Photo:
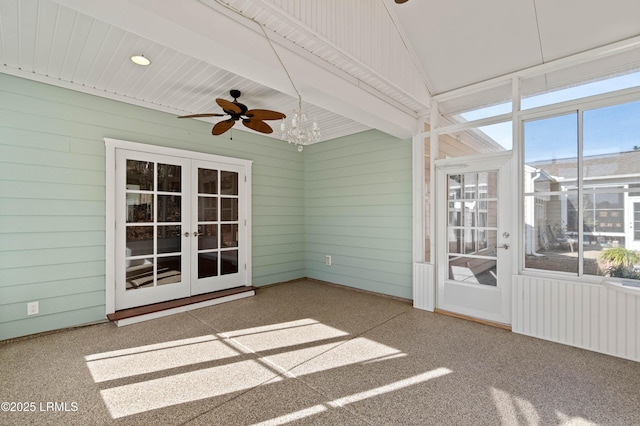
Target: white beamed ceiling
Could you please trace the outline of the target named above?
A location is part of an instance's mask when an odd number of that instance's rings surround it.
[[[636,0],[483,0],[410,0],[401,6],[387,0],[0,0],[0,72],[3,72],[168,112],[177,115],[219,111],[214,98],[228,98],[230,88],[243,91],[240,101],[252,108],[265,108],[290,113],[297,104],[296,92],[263,34],[264,29],[303,98],[306,111],[322,126],[322,141],[374,128],[401,138],[409,138],[419,130],[420,119],[428,115],[431,95],[436,95],[640,35],[640,2]],[[130,55],[143,53],[154,62],[144,69],[129,62]]]

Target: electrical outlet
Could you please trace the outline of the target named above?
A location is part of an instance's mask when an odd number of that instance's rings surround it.
[[[36,302],[29,302],[27,305],[27,315],[35,315],[39,313],[39,302],[35,301]]]
[[[331,266],[332,262],[331,256],[330,255],[326,255],[325,261],[325,265],[330,266]]]

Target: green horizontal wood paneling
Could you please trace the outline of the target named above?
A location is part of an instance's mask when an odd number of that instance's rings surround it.
[[[86,292],[63,295],[64,296],[45,298],[38,295],[39,309],[39,315],[52,317],[56,314],[63,312],[84,309],[88,307],[104,306],[104,290],[98,291]],[[3,305],[3,310],[0,310],[0,323],[28,319],[27,311],[25,303],[10,303]]]
[[[66,168],[60,168],[43,165],[34,165],[14,163],[8,163],[0,161],[0,179],[12,182],[14,182],[16,176],[20,176],[22,182],[32,182],[43,183],[41,182],[64,184],[77,184],[101,186],[105,186],[105,174],[103,170],[86,170]]]
[[[97,244],[103,247],[105,246],[105,235],[103,231],[83,231],[79,232],[48,232],[43,234],[39,233],[11,233],[2,235],[2,244],[0,244],[0,252],[5,251],[54,248],[77,247],[89,247]]]
[[[94,277],[85,277],[73,279],[67,279],[60,281],[41,282],[7,287],[0,287],[0,299],[9,304],[13,303],[28,302],[34,299],[34,295],[44,299],[88,292],[104,291],[104,277],[100,276]]]
[[[411,281],[412,208],[411,142],[399,140],[374,130],[349,137],[311,146],[305,157],[305,173],[306,177],[305,198],[306,272],[309,277],[400,297],[411,298],[412,285]],[[325,264],[325,255],[331,255],[332,266]]]
[[[84,262],[99,261],[104,259],[105,250],[104,246],[85,246],[83,247],[70,247],[50,249],[14,250],[0,252],[0,269],[20,268],[49,265],[65,264],[79,262]]]
[[[53,265],[38,266],[18,268],[0,269],[0,287],[56,281],[61,281],[67,279],[84,278],[100,276],[104,279],[105,261],[83,262],[74,262],[71,259],[68,263]]]
[[[13,337],[22,336],[74,326],[96,322],[96,318],[104,317],[105,312],[104,305],[79,308],[69,311],[61,311],[51,315],[37,315],[18,320],[2,323],[0,323],[0,335],[4,339]]]
[[[106,205],[104,199],[87,201],[81,200],[75,200],[43,198],[25,198],[27,195],[23,193],[20,198],[4,197],[4,202],[0,207],[0,216],[15,216],[31,212],[35,213],[46,212],[47,216],[76,216],[80,214],[83,216],[104,216]]]

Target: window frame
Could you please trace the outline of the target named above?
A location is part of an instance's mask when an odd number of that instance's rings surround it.
[[[517,120],[518,131],[514,141],[514,157],[518,163],[516,169],[518,174],[517,181],[519,206],[518,211],[518,231],[521,235],[519,247],[518,272],[522,275],[553,279],[574,280],[593,284],[602,282],[603,276],[584,274],[584,259],[583,255],[584,245],[583,239],[584,233],[583,225],[584,219],[584,202],[583,197],[587,194],[595,195],[597,191],[593,189],[593,185],[584,180],[583,159],[583,113],[587,111],[640,101],[640,87],[633,87],[549,105],[514,112],[514,120]],[[578,274],[564,272],[529,268],[525,268],[526,244],[526,230],[523,207],[525,203],[524,178],[525,159],[524,134],[524,122],[571,114],[577,113],[578,135],[578,147],[577,176],[575,184],[578,188],[578,266]],[[631,188],[627,188],[625,192],[631,194]],[[592,187],[585,193],[585,187]]]

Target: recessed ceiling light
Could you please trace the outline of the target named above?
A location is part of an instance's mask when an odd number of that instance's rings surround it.
[[[150,60],[143,55],[135,55],[130,57],[131,61],[138,65],[145,66],[149,65],[151,62]]]

